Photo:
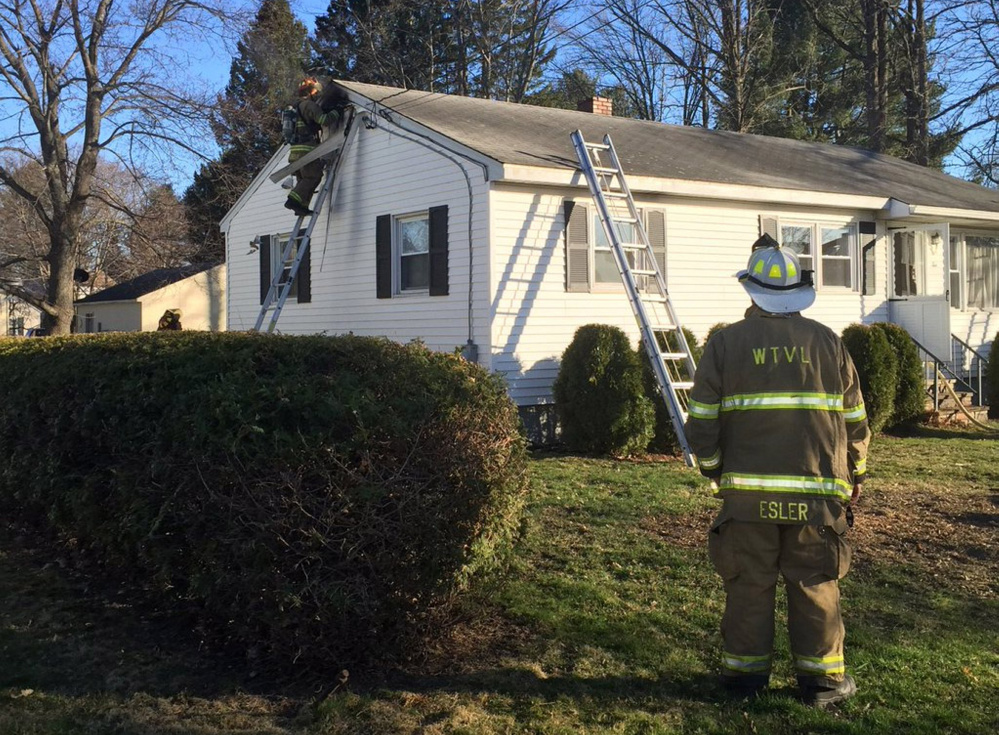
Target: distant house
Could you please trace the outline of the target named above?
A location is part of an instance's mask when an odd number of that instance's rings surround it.
[[[561,356],[579,325],[596,322],[621,326],[637,341],[638,330],[569,137],[578,128],[594,143],[610,133],[655,248],[681,322],[702,339],[715,323],[738,321],[749,302],[732,275],[745,265],[753,242],[766,231],[794,250],[815,274],[818,296],[808,315],[839,331],[852,322],[891,321],[902,325],[935,354],[949,359],[954,336],[984,352],[999,328],[999,192],[894,158],[854,148],[726,132],[356,83],[342,82],[356,110],[357,137],[345,157],[335,206],[322,208],[296,292],[284,307],[277,329],[285,333],[382,335],[403,343],[417,338],[437,350],[465,349],[465,354],[507,378],[511,397],[524,408],[549,403]],[[287,148],[280,149],[221,222],[227,244],[227,314],[230,329],[252,329],[272,273],[288,265],[279,261],[295,217],[282,206],[287,192],[269,178],[287,162]]]
[[[100,291],[76,302],[76,331],[83,333],[118,331],[156,331],[161,318],[168,309],[181,309],[183,330],[224,331],[226,327],[225,305],[225,265],[188,265],[183,267],[158,269]]]
[[[30,304],[0,288],[0,336],[26,336],[29,330],[39,328],[41,320],[41,311]],[[33,293],[37,292],[39,297],[44,296],[44,288],[39,284],[21,285]]]

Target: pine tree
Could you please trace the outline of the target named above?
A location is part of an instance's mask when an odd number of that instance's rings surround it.
[[[308,60],[308,33],[304,25],[294,17],[287,0],[262,0],[254,22],[237,45],[237,53],[231,65],[229,83],[220,98],[212,122],[213,133],[222,151],[218,159],[202,166],[183,197],[189,211],[190,237],[199,248],[195,259],[206,261],[220,261],[224,253],[224,244],[218,226],[221,219],[281,144],[279,110],[294,100]]]

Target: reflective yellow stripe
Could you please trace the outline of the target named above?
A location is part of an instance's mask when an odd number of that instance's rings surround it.
[[[722,664],[725,668],[733,671],[742,673],[753,672],[769,672],[771,665],[771,658],[769,655],[761,656],[738,656],[727,652],[723,652],[722,657]]]
[[[795,409],[833,411],[843,411],[843,395],[820,393],[796,393],[760,393],[740,394],[724,397],[721,406],[723,412],[729,411],[787,409]]]
[[[709,470],[717,468],[721,463],[721,453],[719,450],[709,457],[704,458],[698,457],[699,466],[703,469],[707,469]]]
[[[852,492],[852,486],[845,481],[835,478],[771,475],[752,475],[736,473],[724,473],[721,478],[717,492],[725,490],[798,494],[831,497],[848,500]]]
[[[865,473],[867,468],[867,460],[865,456],[856,463],[855,472],[861,474]]]
[[[862,403],[855,407],[844,408],[844,419],[849,423],[864,421],[867,417],[865,405]]]
[[[690,399],[688,407],[688,414],[690,417],[704,419],[713,419],[718,417],[721,403],[707,404],[691,400]]]
[[[823,657],[806,657],[795,655],[795,668],[800,672],[808,674],[841,674],[845,673],[845,661],[842,655]]]

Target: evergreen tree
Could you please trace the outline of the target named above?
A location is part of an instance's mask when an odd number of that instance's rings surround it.
[[[224,244],[219,228],[220,220],[281,144],[280,109],[294,101],[308,58],[308,35],[306,27],[293,16],[288,0],[262,0],[254,22],[237,45],[237,54],[231,64],[229,84],[219,99],[211,124],[214,136],[222,151],[218,159],[202,166],[183,197],[189,211],[190,239],[198,248],[196,260],[220,261],[224,253]]]

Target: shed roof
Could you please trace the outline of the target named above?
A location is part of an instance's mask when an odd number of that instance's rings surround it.
[[[579,128],[587,140],[599,141],[605,133],[610,135],[627,174],[668,179],[891,198],[913,205],[999,212],[999,192],[900,159],[850,147],[674,125],[558,109],[340,81],[341,86],[501,164],[514,164],[571,170],[578,167],[569,135]]]
[[[212,268],[215,264],[194,264],[171,268],[161,268],[146,273],[127,281],[122,282],[77,301],[76,304],[116,301],[126,301],[138,299],[143,296]]]

